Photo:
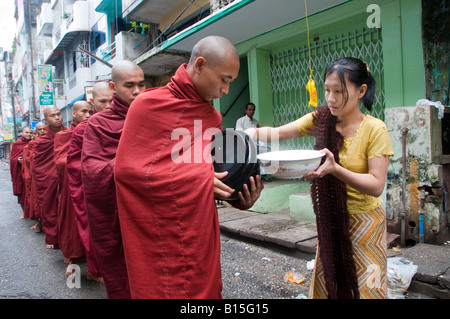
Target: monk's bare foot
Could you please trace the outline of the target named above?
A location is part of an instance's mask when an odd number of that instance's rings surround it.
[[[104,284],[104,282],[103,277],[98,277],[88,274],[87,273],[86,279],[89,281],[94,281],[98,283]]]
[[[40,233],[42,229],[41,222],[39,221],[37,221],[35,225],[34,229],[36,233]]]
[[[31,230],[35,230],[37,226],[38,223],[37,222],[32,226],[30,228]]]
[[[76,270],[71,267],[72,261],[71,263],[70,259],[68,260],[70,261],[68,267],[66,269],[66,276],[70,277],[71,276],[74,274],[75,271]]]
[[[48,249],[54,249],[54,245],[52,244],[47,244],[46,247]]]

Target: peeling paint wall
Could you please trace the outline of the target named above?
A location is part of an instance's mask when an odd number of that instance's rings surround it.
[[[390,160],[386,196],[386,210],[388,221],[388,231],[400,234],[401,222],[399,215],[403,210],[402,205],[402,196],[405,195],[406,227],[406,238],[419,243],[419,224],[420,192],[423,188],[429,193],[425,201],[424,232],[425,242],[438,244],[449,239],[448,221],[444,206],[444,194],[443,190],[446,180],[448,165],[448,158],[442,155],[442,124],[438,119],[438,112],[434,106],[426,107],[398,107],[386,109],[386,116],[385,121],[389,131],[395,154]],[[405,186],[403,186],[403,164],[402,133],[407,129],[405,142],[406,170]]]

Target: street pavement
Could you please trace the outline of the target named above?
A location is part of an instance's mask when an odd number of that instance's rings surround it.
[[[314,253],[317,246],[317,231],[314,223],[296,221],[290,218],[289,209],[266,214],[249,211],[240,211],[230,206],[226,202],[222,202],[218,207],[221,229],[265,243],[270,243],[306,253]],[[401,257],[417,266],[417,270],[405,295],[406,299],[426,299],[431,298],[450,299],[450,245],[433,245],[420,243],[410,247],[402,248],[388,249],[388,257]],[[388,233],[388,244],[394,244],[396,236]]]
[[[76,261],[79,267],[80,280],[79,285],[75,278],[67,278],[65,274],[67,265],[60,250],[47,249],[45,245],[45,237],[43,232],[37,233],[30,229],[34,221],[26,219],[20,219],[21,209],[17,202],[17,198],[13,196],[8,163],[0,161],[0,299],[106,299],[104,285],[86,280],[87,268],[85,261]],[[306,263],[310,259],[315,257],[311,254],[306,254],[299,251],[292,251],[276,245],[268,245],[224,231],[221,235],[221,255],[223,290],[223,299],[292,299],[305,298],[308,293],[311,273],[306,267]],[[285,281],[285,276],[290,270],[304,275],[305,281],[301,284]]]
[[[265,214],[236,210],[225,204],[218,204],[219,220],[221,227],[221,253],[223,292],[223,298],[239,300],[250,299],[304,299],[308,294],[312,272],[308,266],[314,258],[317,236],[314,224],[292,221],[286,211]],[[21,209],[12,193],[8,162],[0,162],[0,299],[106,299],[104,285],[86,280],[86,261],[78,261],[80,281],[65,276],[66,266],[60,250],[46,249],[44,241],[44,233],[36,233],[30,229],[34,222],[30,220],[20,219]],[[401,255],[417,264],[419,268],[410,289],[406,295],[406,299],[448,298],[450,258],[450,247],[426,245],[417,245],[408,249],[402,249],[398,252],[390,251],[390,256]],[[299,284],[285,280],[285,275],[290,272],[301,275],[305,280]]]

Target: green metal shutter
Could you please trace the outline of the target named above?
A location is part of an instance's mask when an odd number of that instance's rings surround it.
[[[376,81],[376,95],[372,111],[368,113],[384,121],[385,100],[384,91],[383,74],[384,70],[383,65],[381,29],[372,29],[362,28],[345,34],[337,34],[332,38],[328,37],[324,40],[314,42],[311,40],[311,49],[313,76],[317,88],[319,105],[325,105],[323,76],[326,68],[331,62],[340,58],[350,56],[358,58],[367,63]],[[309,97],[306,87],[310,75],[308,46],[306,42],[296,47],[291,47],[273,52],[270,57],[270,68],[273,102],[274,126],[280,126],[293,121],[314,110],[314,106],[308,109]],[[280,149],[312,149],[315,143],[313,138],[303,138],[280,142]],[[362,107],[364,114],[369,112]]]

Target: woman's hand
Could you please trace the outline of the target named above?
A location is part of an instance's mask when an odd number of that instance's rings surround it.
[[[326,175],[330,174],[332,175],[335,173],[337,164],[335,160],[334,156],[332,152],[325,148],[325,149],[320,150],[320,152],[325,154],[326,158],[325,162],[315,171],[309,173],[304,176],[304,178],[311,180],[317,178],[321,178]]]
[[[253,140],[257,140],[257,129],[253,127],[246,129],[244,132],[250,136]]]

